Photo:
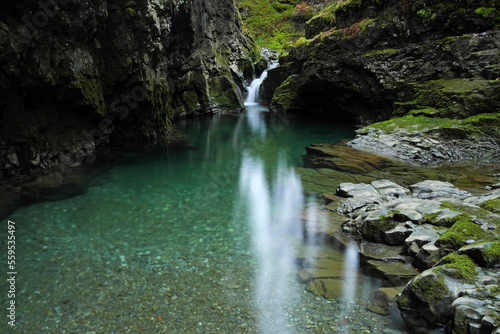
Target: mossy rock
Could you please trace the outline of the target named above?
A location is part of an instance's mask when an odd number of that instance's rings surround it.
[[[76,75],[77,80],[76,80],[71,83],[73,87],[77,88],[83,96],[83,102],[93,107],[100,116],[105,116],[106,110],[107,109],[104,100],[103,87],[103,83],[97,78],[91,77],[86,75],[82,73]]]
[[[298,76],[293,75],[289,77],[276,89],[272,99],[270,107],[272,111],[285,112],[296,109],[299,102],[298,94],[299,80]]]
[[[429,304],[436,300],[441,300],[450,293],[443,274],[436,271],[429,270],[415,278],[407,284],[401,295],[398,297],[397,302],[400,307],[410,309],[414,307],[414,297],[423,302]]]
[[[197,109],[201,106],[198,100],[198,97],[195,91],[184,91],[182,95],[182,100],[184,105],[187,112],[193,111]]]
[[[475,279],[478,276],[477,267],[474,261],[468,256],[464,254],[459,254],[455,252],[445,256],[436,264],[435,268],[441,271],[445,274],[452,277],[462,280],[469,283],[473,283]]]
[[[470,244],[478,242],[491,241],[494,237],[489,233],[483,229],[478,224],[474,223],[474,217],[464,214],[454,217],[456,221],[451,228],[442,235],[437,241],[438,246],[450,249],[457,250],[461,247]]]
[[[217,77],[209,79],[209,95],[212,100],[221,108],[228,110],[236,109],[242,107],[242,98],[243,97],[239,98],[236,92],[240,90],[234,85],[230,79],[224,76]]]
[[[369,241],[376,242],[383,242],[385,238],[384,237],[384,233],[398,225],[398,213],[392,211],[387,213],[387,215],[383,214],[378,217],[378,219],[370,219],[364,220],[362,225],[361,232],[364,238]]]
[[[459,250],[458,254],[465,254],[471,258],[479,265],[486,268],[500,267],[500,240],[497,239],[497,241],[486,243],[476,244],[463,247]]]
[[[478,114],[493,113],[500,111],[500,82],[487,80],[482,78],[475,78],[465,79],[455,78],[451,79],[432,80],[421,84],[415,84],[409,85],[408,92],[404,94],[408,99],[401,101],[395,101],[396,115],[405,115],[405,112],[416,116],[424,114],[430,117],[440,117],[445,118],[464,119]]]
[[[489,200],[482,203],[479,206],[484,209],[491,212],[498,214],[500,214],[500,198],[496,198],[496,199]]]

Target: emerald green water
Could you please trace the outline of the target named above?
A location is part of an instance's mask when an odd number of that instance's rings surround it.
[[[315,333],[330,332],[381,333],[390,320],[367,312],[361,304],[346,306],[342,300],[328,300],[304,291],[304,285],[297,283],[294,251],[304,243],[300,218],[303,207],[314,206],[314,194],[305,194],[294,168],[302,165],[301,155],[305,153],[304,147],[314,142],[330,142],[353,137],[353,128],[324,121],[286,119],[273,116],[262,107],[253,106],[244,114],[216,116],[202,119],[180,121],[175,125],[190,137],[195,149],[171,148],[153,152],[125,154],[118,162],[92,180],[85,194],[58,201],[42,202],[19,208],[7,219],[16,222],[17,260],[16,328],[7,331],[23,333]],[[353,320],[347,325],[340,324],[346,316]],[[7,296],[2,294],[2,310],[7,304]]]

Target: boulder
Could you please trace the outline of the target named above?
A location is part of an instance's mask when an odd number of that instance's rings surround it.
[[[495,242],[491,242],[487,243],[476,244],[465,246],[459,249],[458,253],[467,255],[471,258],[478,264],[483,267],[490,268],[497,267],[495,268],[500,268],[500,241]]]
[[[433,243],[426,244],[420,249],[412,263],[412,265],[418,269],[418,270],[423,271],[430,268],[436,264],[446,253],[443,249],[438,247]]]

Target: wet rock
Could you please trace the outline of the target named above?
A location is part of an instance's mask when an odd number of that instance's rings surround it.
[[[403,289],[403,287],[396,288],[380,288],[376,290],[367,308],[369,310],[375,313],[383,315],[388,315],[390,307],[396,302],[397,296]]]
[[[444,231],[437,231],[433,226],[428,224],[423,225],[419,225],[414,227],[413,231],[409,237],[405,239],[404,244],[404,248],[408,255],[412,256],[416,256],[424,245],[434,243]]]
[[[445,197],[448,197],[464,198],[472,196],[468,192],[460,190],[452,184],[448,182],[439,181],[431,180],[427,180],[408,186],[414,196],[418,198],[425,199],[433,199]]]
[[[368,200],[373,201],[380,197],[380,194],[374,186],[366,184],[342,183],[337,190],[337,195],[343,197],[366,197]]]
[[[343,268],[344,266],[342,262],[338,262],[338,263],[335,267],[327,268],[304,268],[300,269],[297,275],[297,280],[301,283],[306,283],[312,280],[318,279],[339,278],[344,278],[344,273]],[[354,276],[349,278],[356,278],[356,273]]]
[[[378,180],[371,183],[371,184],[378,192],[382,196],[389,199],[393,199],[404,198],[410,196],[411,194],[410,190],[395,183],[391,181],[387,180]]]
[[[415,268],[410,264],[397,261],[388,261],[370,260],[366,262],[370,267],[368,270],[378,276],[383,278],[387,280],[392,284],[396,286],[403,285],[407,283],[414,277],[418,274]]]
[[[408,224],[404,223],[400,223],[395,227],[391,229],[384,232],[384,243],[388,244],[389,245],[404,245],[405,241],[413,232],[414,231],[413,226],[408,226]]]
[[[418,269],[418,270],[423,271],[430,268],[436,264],[446,253],[443,249],[438,247],[433,243],[427,243],[420,249],[412,263],[412,265]]]
[[[403,247],[399,246],[391,246],[383,244],[378,243],[374,243],[363,240],[360,244],[360,252],[362,256],[369,259],[384,260],[394,260],[403,259],[401,255],[403,252]]]
[[[307,283],[306,287],[306,291],[314,293],[316,295],[321,296],[328,299],[332,299],[341,298],[343,294],[344,281],[339,279],[317,279],[311,281]]]

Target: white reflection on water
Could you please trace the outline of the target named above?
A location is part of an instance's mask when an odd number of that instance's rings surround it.
[[[343,294],[344,300],[348,303],[353,303],[356,298],[356,291],[358,283],[357,277],[359,268],[359,256],[357,244],[353,242],[349,242],[347,246],[345,252],[345,259],[343,289]]]
[[[300,180],[292,168],[279,167],[276,177],[271,178],[267,177],[262,159],[247,152],[243,155],[240,176],[240,192],[247,204],[248,221],[251,225],[253,249],[258,262],[255,290],[257,297],[258,308],[261,328],[261,332],[287,333],[288,329],[286,325],[286,310],[293,297],[289,293],[292,289],[286,286],[295,273],[294,258],[291,247],[287,240],[287,236],[300,233],[300,222],[295,214],[303,208],[303,193]],[[274,182],[268,182],[270,178]]]

